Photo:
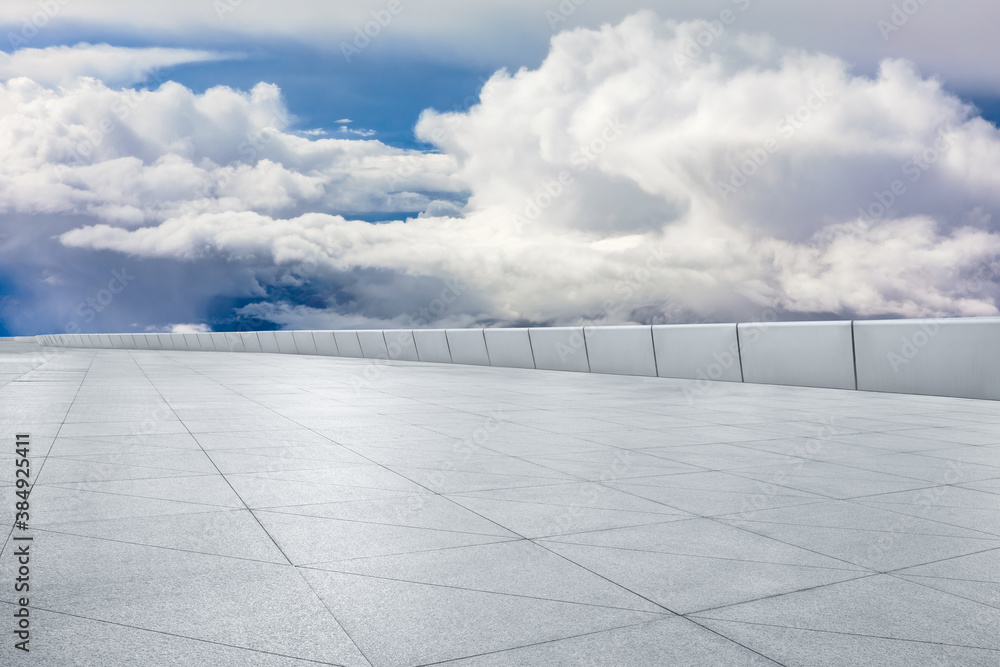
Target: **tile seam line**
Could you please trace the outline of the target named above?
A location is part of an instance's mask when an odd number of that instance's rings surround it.
[[[349,519],[313,514],[305,514],[298,512],[281,511],[280,507],[254,508],[254,512],[262,512],[270,514],[278,514],[290,516],[310,518],[348,523],[381,526],[389,526],[407,529],[420,530],[436,533],[446,533],[456,535],[465,535],[492,538],[498,538],[502,541],[508,541],[515,538],[510,536],[476,532],[452,530],[443,528],[431,528],[401,524],[353,519]],[[348,502],[365,502],[361,501],[345,501]],[[329,562],[327,561],[315,561],[319,562]]]
[[[305,564],[294,567],[320,572],[325,572],[355,577],[381,580],[423,586],[516,598],[534,600],[601,609],[632,612],[670,618],[676,615],[672,612],[652,611],[606,604],[601,604],[533,595],[500,591],[473,587],[424,581],[364,573],[339,570],[321,567],[316,564]],[[371,556],[359,560],[377,559],[381,556]],[[438,550],[432,550],[427,552],[416,553],[434,553]],[[532,540],[523,540],[528,543]],[[511,540],[517,542],[522,540]]]
[[[556,643],[563,641],[600,634],[608,632],[668,621],[668,619],[655,619],[634,624],[601,629],[554,639],[540,641],[518,646],[490,651],[430,662],[420,663],[414,667],[434,667],[464,660],[485,656],[493,655]],[[684,618],[677,615],[677,619]]]
[[[51,534],[74,538],[90,539],[117,544],[191,554],[214,558],[219,558],[231,561],[237,561],[255,563],[263,565],[271,565],[284,568],[293,568],[298,566],[273,561],[215,553],[147,543],[76,533],[71,533],[43,528],[38,529]]]
[[[288,564],[293,567],[300,577],[329,615],[349,640],[361,656],[373,667],[375,664],[365,653],[332,611],[326,602],[318,593],[307,578],[303,576],[273,536],[260,521],[254,512],[221,471],[201,444],[196,435],[190,431],[185,423],[178,418],[173,408],[149,377],[145,370],[134,358],[130,350],[129,355],[143,374],[147,382],[155,389],[174,415],[184,426],[188,433],[198,444],[200,449],[204,455],[212,464],[237,498],[243,503],[244,507],[251,515],[279,552],[286,560]],[[222,383],[213,380],[217,385]]]
[[[769,536],[761,536],[770,539],[771,539],[777,542],[784,544],[789,547],[803,549],[810,552],[814,553],[818,555],[826,557],[831,558],[830,556],[826,554],[822,554],[813,550],[807,549],[804,548],[799,546],[790,544]],[[520,536],[520,534],[515,531],[511,530],[510,528],[497,523],[480,514],[477,512],[475,512],[464,506],[459,503],[455,503],[467,510],[471,511],[481,517],[490,522],[515,534]],[[736,526],[728,526],[731,527],[736,528],[755,535],[760,536],[758,533],[753,533],[753,531],[748,530],[748,529]],[[455,502],[455,501],[442,494],[435,492],[434,491],[435,494],[445,498],[449,500],[451,500],[451,502]],[[673,508],[674,507],[663,503],[660,503],[656,501],[651,501],[653,502],[657,502],[657,504],[661,504],[665,506],[666,507],[672,507],[670,508],[676,509],[680,509],[678,508]],[[523,458],[519,456],[513,455],[509,455],[508,453],[508,456],[512,456],[514,458],[518,460],[522,460],[523,462]],[[584,479],[574,475],[570,475],[571,477],[575,477],[580,481],[589,481]],[[635,494],[632,494],[626,491],[622,491],[630,495],[634,495],[635,497],[644,498],[641,496],[639,496]],[[842,561],[851,566],[856,568],[856,564],[850,563],[846,561]],[[572,562],[577,565],[577,566],[582,567],[581,565],[567,558],[570,562]],[[700,518],[706,518],[712,520],[716,520],[712,517],[706,517],[704,516]],[[591,570],[587,570],[598,576],[602,576]],[[533,485],[536,486],[550,486],[552,485],[541,484],[539,485]],[[631,593],[636,594],[635,592],[623,587]],[[622,586],[616,582],[612,582],[619,586]],[[488,448],[485,448],[489,451],[495,451]],[[561,557],[566,558],[560,554],[555,554],[560,556]],[[833,560],[843,560],[841,559],[833,558],[835,559]],[[822,500],[817,500],[817,502],[822,502]],[[313,430],[311,431],[316,432],[312,429],[308,429],[309,430]],[[607,581],[612,581],[609,579],[607,579]],[[646,498],[646,500],[651,500],[647,498]],[[654,602],[653,602],[653,604],[658,604]],[[252,399],[247,399],[250,400],[254,400]],[[694,516],[698,516],[700,515],[696,515]],[[648,601],[652,602],[652,600]],[[214,382],[218,383],[217,381]],[[585,337],[584,340],[585,342]],[[589,365],[589,360],[588,363]],[[343,446],[345,445],[340,445]],[[352,451],[354,450],[349,450]],[[415,480],[410,480],[413,481]],[[808,504],[810,503],[805,503]],[[679,510],[682,511],[684,510]],[[554,553],[556,552],[551,552]],[[586,569],[588,568],[583,568]],[[658,605],[661,606],[663,605]]]
[[[852,566],[856,567],[856,564],[837,557],[822,553],[816,550],[789,543],[774,537],[757,533],[742,526],[736,526],[720,521],[720,517],[723,517],[727,515],[703,515],[692,512],[688,512],[680,508],[673,508],[679,511],[694,515],[694,517],[708,520],[725,525],[730,528],[735,528],[759,537],[763,537],[792,548],[801,549],[814,554],[840,561]],[[792,505],[789,507],[802,507],[817,503],[807,502],[797,505]],[[645,498],[622,489],[616,489],[622,492],[640,498]],[[668,507],[675,507],[664,503],[647,498],[645,499],[662,504]],[[816,502],[828,502],[820,500]]]
[[[662,605],[652,600],[647,597],[637,593],[633,591],[627,587],[604,576],[570,559],[547,548],[543,545],[538,544],[538,546],[555,555],[560,558],[561,558],[574,565],[581,568],[602,579],[626,591],[631,594],[641,598],[649,602],[655,606],[665,609],[672,613],[677,613]],[[464,509],[473,513],[487,521],[496,525],[503,529],[507,530],[518,537],[522,539],[529,539],[524,536],[516,531],[511,529],[488,518],[481,514],[463,506],[453,500],[442,494],[431,489],[426,489],[435,495],[455,504]],[[327,436],[324,436],[313,429],[304,426],[302,427],[320,435],[330,441],[335,442]],[[207,376],[206,376],[198,371],[194,371],[193,369],[189,369],[196,373],[203,376],[217,384],[222,384],[217,381]],[[344,447],[350,451],[354,451],[347,446],[340,443],[336,443],[343,447]],[[246,399],[258,404],[254,399],[244,396]],[[388,469],[383,465],[373,461],[375,463],[381,467]],[[357,454],[360,456],[367,459],[363,454]],[[270,409],[269,407],[264,409]],[[353,452],[356,453],[358,452]],[[519,457],[514,457],[517,458]],[[418,482],[413,482],[416,483]],[[422,486],[424,485],[419,485]],[[360,647],[359,650],[360,652]]]
[[[143,632],[148,632],[161,635],[245,651],[270,655],[308,662],[320,665],[326,665],[330,667],[348,667],[344,664],[325,661],[320,661],[309,658],[300,657],[226,643],[175,633],[102,619],[69,612],[29,605],[30,608],[45,612],[63,616],[67,616],[97,623],[134,629]],[[14,604],[0,599],[0,603],[14,606]]]
[[[52,438],[52,443],[46,451],[35,477],[35,481],[30,485],[28,495],[29,499],[43,471],[51,450],[59,436],[66,423],[66,418],[76,401],[89,375],[97,354],[93,353],[88,364],[87,369],[80,380],[72,401],[64,416],[56,433]],[[9,544],[14,531],[14,523],[13,521],[11,527],[2,545],[0,545],[0,554],[5,554],[7,545]],[[46,365],[47,361],[17,377],[22,377]]]
[[[844,584],[851,583],[874,577],[883,576],[888,576],[883,573],[877,572],[869,572],[853,578],[806,587],[794,590],[770,594],[749,600],[720,605],[695,611],[688,612],[682,616],[686,617],[691,616],[698,617],[704,614],[746,605],[755,604],[764,601],[807,592]],[[725,620],[723,619],[711,619],[714,620]]]
[[[151,500],[208,507],[216,507],[222,510],[235,510],[240,511],[239,507],[230,506],[191,501],[176,500],[165,498],[161,498],[150,496],[145,496],[108,491],[103,491],[88,489],[82,489],[56,484],[47,484],[42,487],[57,489],[67,491],[81,491],[127,498],[141,498],[147,500]],[[167,514],[160,514],[154,516],[171,516],[184,513],[169,513]],[[176,478],[151,478],[154,479],[178,479]],[[123,517],[123,519],[130,518],[141,518],[139,517]],[[212,476],[206,474],[199,477],[205,477]],[[116,519],[106,519],[109,520],[118,520]]]
[[[970,539],[985,539],[1000,540],[1000,534],[996,533],[991,533],[977,529],[974,529],[956,525],[939,519],[935,519],[923,516],[917,516],[886,507],[881,506],[888,503],[883,503],[875,508],[902,516],[909,517],[920,520],[929,521],[933,523],[978,533],[982,533],[983,537],[977,535],[961,536],[950,536],[953,537],[964,537]],[[849,499],[843,501],[866,507],[872,506]],[[946,507],[948,506],[937,505],[935,507]]]
[[[602,549],[667,555],[710,560],[717,560],[759,564],[764,565],[777,565],[787,567],[855,572],[865,575],[878,574],[888,574],[873,571],[869,568],[861,568],[861,566],[848,567],[830,567],[826,566],[740,558],[662,551],[596,544],[592,544],[555,539],[550,537],[531,538],[531,539],[560,545],[581,546],[596,549]],[[653,526],[680,522],[662,522]],[[647,526],[622,527],[626,528],[642,528]],[[620,530],[612,528],[603,530]]]
[[[994,604],[990,604],[956,593],[937,588],[921,581],[913,581],[902,576],[891,572],[883,573],[886,576],[915,585],[921,586],[939,593],[955,597],[966,601],[978,606],[986,607],[1000,612],[1000,607]]]
[[[392,557],[416,555],[461,549],[473,546],[490,546],[508,543],[531,541],[526,538],[518,536],[513,537],[501,538],[498,536],[497,540],[471,545],[456,545],[440,547],[428,549],[420,549],[411,551],[393,552],[377,557]],[[309,569],[320,569],[315,566],[325,563],[338,563],[342,562],[347,563],[373,558],[369,556],[351,556],[353,557],[324,561],[319,561],[309,564],[305,564],[298,566]]]
[[[209,510],[202,512],[193,512],[171,513],[141,516],[130,516],[121,518],[122,521],[134,519],[151,518],[167,518],[185,515],[197,515],[213,513],[217,513],[221,511],[244,511],[237,508],[218,508],[220,509]],[[53,524],[44,524],[38,529],[53,532],[49,527],[53,525],[61,525],[66,523],[83,524],[92,523],[100,521],[113,521],[119,519],[85,519],[85,520],[69,522],[60,522]]]
[[[987,647],[962,644],[896,637],[881,635],[871,635],[860,633],[814,628],[810,628],[780,625],[750,621],[695,616],[704,620],[758,626],[779,628],[798,631],[830,634],[846,636],[888,640],[892,641],[907,642],[937,646],[945,646],[995,652],[1000,652],[1000,649]]]
[[[439,492],[429,488],[422,484],[399,473],[395,471],[383,464],[377,462],[369,458],[363,454],[356,452],[348,446],[341,443],[335,441],[331,438],[319,432],[312,428],[306,426],[294,420],[290,420],[292,421],[300,426],[300,427],[318,435],[328,441],[338,445],[357,455],[362,457],[369,461],[373,464],[389,472],[400,476],[419,486],[420,486],[434,495],[455,505],[478,516],[484,520],[505,530],[516,536],[517,538],[524,539],[528,539],[524,537],[524,536],[509,528],[500,524],[493,520],[475,511],[463,506],[447,496]],[[237,394],[247,400],[257,405],[260,405],[263,409],[271,411],[280,416],[283,416],[275,410],[261,404],[257,401],[243,394]],[[201,376],[218,385],[223,386],[219,381],[212,378],[199,371],[186,367],[193,372]],[[310,585],[308,581],[306,581],[307,585],[312,589],[311,583]],[[619,583],[611,582],[620,587],[621,587]],[[629,592],[634,594],[631,590]],[[487,448],[488,451],[494,451],[490,450]],[[574,563],[574,565],[580,566]],[[313,593],[315,594],[315,589]],[[305,577],[302,578],[305,580]],[[447,335],[446,340],[447,342]],[[332,617],[332,611],[331,614]],[[359,649],[360,652],[360,646]]]
[[[736,513],[703,518],[721,519],[725,522],[734,522],[785,526],[802,528],[807,527],[828,530],[851,531],[861,533],[871,533],[884,534],[892,531],[869,528],[862,528],[789,523],[774,521],[767,521],[748,519],[741,519],[733,515],[741,513]],[[936,537],[954,539],[963,539],[996,542],[1000,542],[1000,538],[987,533],[981,537],[977,535],[944,535],[936,533],[912,532],[898,534],[905,535],[912,535],[926,537]],[[806,505],[794,505],[786,507],[803,507]],[[730,526],[736,528],[748,529],[741,526]],[[784,507],[778,507],[773,509],[784,509]]]
[[[964,579],[953,577],[948,577],[937,575],[913,574],[905,572],[906,568],[902,568],[898,570],[888,571],[883,574],[900,578],[907,578],[928,579],[938,581],[946,581],[972,583],[996,584],[999,582],[980,579]],[[953,558],[943,559],[945,561],[954,559]],[[914,567],[923,567],[923,565],[919,565]],[[956,558],[961,558],[961,556],[957,556]]]

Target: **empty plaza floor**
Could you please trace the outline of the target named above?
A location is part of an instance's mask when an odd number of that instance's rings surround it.
[[[497,666],[509,665],[710,666],[1000,665],[1000,402],[948,398],[526,370],[284,355],[40,348],[32,344],[0,343],[0,512],[5,526],[0,566],[0,665]],[[30,654],[15,650],[17,547],[30,535]],[[25,529],[15,528],[15,434],[30,433],[30,518]]]

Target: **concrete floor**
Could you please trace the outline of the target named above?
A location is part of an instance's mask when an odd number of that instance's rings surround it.
[[[0,517],[13,524],[14,432],[30,431],[34,489],[31,495],[31,654],[13,650],[14,547],[5,530],[1,563],[0,665],[429,665],[729,665],[1000,665],[1000,402],[811,389],[506,369],[272,355],[178,352],[61,350],[48,357],[31,345],[0,342]]]

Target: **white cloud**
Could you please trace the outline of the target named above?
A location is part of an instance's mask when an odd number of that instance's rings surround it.
[[[0,134],[0,151],[6,157],[0,166],[0,210],[12,213],[55,213],[89,215],[117,224],[138,225],[197,211],[254,210],[280,215],[311,211],[360,214],[366,212],[420,209],[431,201],[422,191],[457,192],[461,187],[450,176],[454,161],[447,157],[391,148],[379,142],[336,139],[309,140],[288,130],[288,115],[276,86],[261,83],[247,94],[219,86],[199,95],[171,81],[154,90],[115,90],[93,79],[81,79],[56,91],[23,78],[0,84],[0,126],[10,129]]]
[[[64,246],[246,270],[242,295],[294,288],[310,302],[251,303],[243,312],[291,327],[329,323],[424,325],[433,321],[482,322],[648,321],[751,318],[770,307],[789,315],[980,315],[997,313],[995,284],[976,282],[975,275],[992,277],[1000,243],[992,218],[1000,206],[1000,132],[903,60],[886,60],[875,78],[858,76],[839,58],[780,47],[768,39],[727,31],[708,52],[690,60],[676,58],[706,24],[664,22],[645,12],[614,26],[561,33],[540,69],[496,74],[484,88],[482,102],[463,113],[424,112],[417,125],[418,138],[437,144],[440,154],[397,150],[375,141],[310,140],[288,133],[277,89],[262,84],[248,94],[218,88],[199,96],[172,84],[151,93],[79,167],[60,157],[126,95],[90,81],[58,93],[20,81],[0,90],[0,124],[25,128],[0,149],[16,158],[11,169],[0,168],[0,201],[10,212],[71,212],[101,219],[61,234]],[[357,212],[423,210],[421,217],[373,224],[353,219]],[[241,142],[266,132],[270,139],[252,155],[241,155]],[[457,294],[450,308],[429,309],[449,283]],[[464,207],[427,194],[470,192]]]
[[[185,323],[181,324],[173,324],[166,327],[166,333],[207,333],[211,331],[211,329],[208,325],[200,323]]]
[[[1000,60],[1000,40],[995,39],[995,26],[1000,24],[1000,4],[990,0],[950,2],[843,0],[839,2],[803,2],[799,0],[722,0],[619,0],[613,2],[545,0],[483,0],[473,3],[456,3],[451,0],[425,0],[415,3],[403,0],[402,11],[384,27],[375,26],[377,35],[358,59],[390,50],[474,63],[527,62],[544,54],[548,38],[556,31],[580,27],[595,29],[606,23],[615,24],[636,11],[649,9],[680,20],[718,20],[722,10],[729,9],[735,18],[726,30],[767,33],[783,44],[836,54],[869,70],[886,57],[903,57],[917,62],[924,71],[942,75],[955,85],[994,94],[1000,82],[1000,68],[982,65]],[[41,33],[93,27],[147,38],[151,34],[189,40],[191,35],[218,34],[289,39],[327,49],[340,60],[342,42],[349,43],[387,7],[387,0],[355,0],[351,2],[324,2],[317,0],[289,0],[279,3],[251,3],[234,0],[175,0],[169,3],[146,3],[141,12],[123,11],[119,0],[66,1],[8,0],[0,4],[0,20],[11,49]],[[899,29],[887,33],[878,22],[896,19]],[[911,13],[897,14],[905,6]]]
[[[81,43],[73,46],[54,46],[43,48],[22,48],[9,54],[0,52],[0,81],[23,77],[43,85],[50,86],[70,84],[79,77],[94,77],[111,86],[128,85],[147,81],[159,69],[184,64],[230,59],[237,56],[209,51],[171,48],[129,48],[98,44]]]
[[[357,136],[367,138],[376,135],[376,131],[369,129],[352,129],[342,125],[339,129],[340,134]]]

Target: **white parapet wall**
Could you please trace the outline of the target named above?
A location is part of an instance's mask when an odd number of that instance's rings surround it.
[[[282,331],[183,333],[59,334],[30,337],[7,337],[4,341],[33,342],[48,346],[105,349],[298,354],[407,362],[411,361],[701,380],[712,380],[1000,400],[1000,318],[963,318],[957,319],[632,326],[320,331]]]
[[[585,335],[582,327],[559,327],[555,328],[529,328],[529,337],[536,369],[584,372],[590,372],[589,360],[587,353]]]
[[[648,376],[656,377],[657,373],[651,326],[605,326],[603,327],[585,327],[584,332],[590,372],[612,374]]]
[[[491,366],[522,368],[536,368],[528,329],[524,328],[489,328],[483,330]]]
[[[854,323],[856,361],[858,388],[862,390],[1000,400],[1000,318],[950,319],[859,321]]]
[[[419,360],[423,362],[452,363],[452,358],[445,329],[426,329],[424,330],[413,330],[412,334],[414,338]]]
[[[851,321],[831,321],[826,322],[748,323],[738,325],[740,358],[744,382],[844,389],[856,389],[852,326]]]
[[[668,378],[739,382],[743,381],[740,363],[736,324],[694,324],[690,325],[652,325],[652,336],[658,376]]]
[[[446,329],[446,335],[453,363],[460,364],[490,366],[490,360],[483,331],[483,329]]]

